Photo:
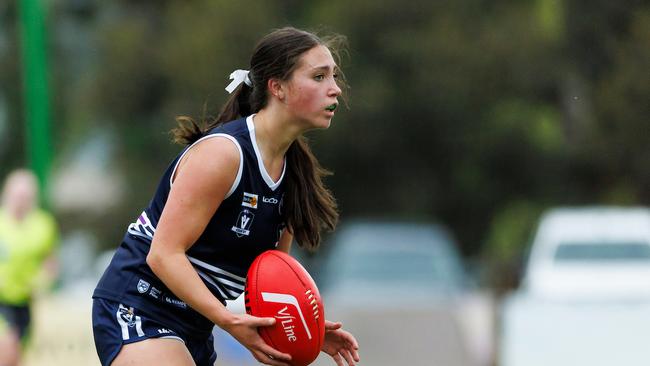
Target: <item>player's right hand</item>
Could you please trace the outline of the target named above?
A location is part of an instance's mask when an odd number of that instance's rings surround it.
[[[288,354],[280,352],[268,345],[261,337],[258,332],[259,327],[271,326],[275,324],[276,319],[271,317],[262,318],[253,316],[246,314],[232,314],[232,317],[227,321],[219,326],[229,333],[239,342],[250,351],[256,360],[264,364],[276,366],[291,366],[285,361],[290,361],[292,357]]]

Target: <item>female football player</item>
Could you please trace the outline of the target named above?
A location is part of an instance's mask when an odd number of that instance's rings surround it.
[[[263,37],[255,49],[250,61],[250,70],[237,70],[231,74],[232,83],[226,88],[232,95],[217,118],[203,127],[186,117],[179,118],[179,125],[174,132],[176,141],[187,145],[165,172],[149,205],[131,225],[93,295],[93,325],[96,348],[103,365],[213,365],[216,358],[211,331],[215,324],[228,332],[249,350],[258,361],[270,365],[287,365],[291,357],[267,345],[258,334],[258,327],[274,325],[275,319],[230,313],[223,304],[242,294],[247,269],[257,255],[270,248],[289,252],[292,240],[303,246],[314,248],[319,246],[321,229],[333,229],[338,218],[335,201],[320,179],[328,172],[321,167],[302,136],[305,131],[330,127],[342,91],[337,82],[338,68],[328,42],[311,33],[293,28],[282,28]],[[337,323],[327,321],[323,351],[332,356],[337,365],[353,365],[359,360],[357,341]]]

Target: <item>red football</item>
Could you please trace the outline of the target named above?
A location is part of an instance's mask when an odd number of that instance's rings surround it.
[[[269,250],[259,255],[254,261],[248,271],[245,292],[245,306],[248,314],[259,317],[276,317],[276,322],[272,327],[259,327],[259,333],[266,343],[278,350],[292,356],[291,366],[304,366],[309,364],[317,358],[322,346],[325,332],[324,323],[324,310],[322,301],[316,285],[311,277],[301,264],[288,254],[277,250]]]

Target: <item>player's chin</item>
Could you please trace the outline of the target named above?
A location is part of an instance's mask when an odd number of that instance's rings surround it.
[[[319,122],[319,126],[316,128],[326,129],[330,127],[334,114],[330,112],[326,112],[326,114]]]
[[[311,118],[308,121],[305,129],[310,130],[327,129],[330,127],[332,120],[333,114],[330,114],[326,115],[318,115]]]
[[[324,121],[320,121],[317,123],[312,123],[309,128],[305,129],[308,130],[322,130],[327,129],[329,128],[331,124],[331,120],[328,120]]]

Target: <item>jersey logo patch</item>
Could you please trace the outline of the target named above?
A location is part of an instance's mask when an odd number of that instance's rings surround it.
[[[256,209],[258,204],[258,196],[259,195],[250,193],[244,192],[244,198],[243,196],[242,206]]]
[[[145,293],[149,289],[150,285],[148,282],[142,279],[140,279],[137,285],[137,289],[139,293]]]
[[[250,211],[246,209],[243,209],[238,216],[236,224],[230,229],[236,233],[238,237],[247,236],[250,234],[250,228],[252,224],[254,218],[254,214]]]
[[[268,203],[273,205],[278,203],[278,201],[277,199],[272,197],[268,198],[263,196],[262,200],[264,203]]]

